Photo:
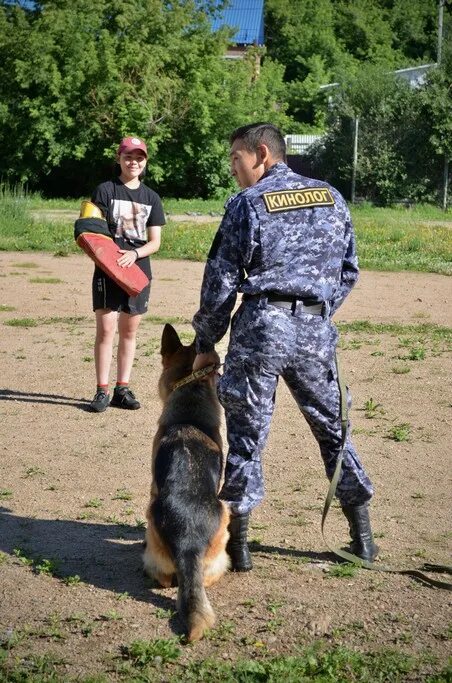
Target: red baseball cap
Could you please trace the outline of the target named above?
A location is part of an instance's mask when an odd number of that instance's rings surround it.
[[[146,157],[148,156],[146,144],[140,139],[136,137],[127,137],[123,138],[118,148],[118,156],[122,153],[129,153],[136,150],[142,151]]]

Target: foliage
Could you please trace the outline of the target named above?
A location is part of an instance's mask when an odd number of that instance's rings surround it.
[[[361,268],[398,271],[407,270],[452,274],[452,232],[446,224],[439,224],[444,215],[438,208],[421,206],[407,210],[403,208],[393,209],[377,208],[365,204],[352,208],[352,216],[356,231],[359,259]],[[36,206],[36,198],[5,191],[0,200],[0,251],[49,251],[60,257],[72,253],[81,253],[73,238],[72,218],[45,221],[45,205],[41,200],[39,205],[44,214],[38,218],[32,218],[30,208]],[[187,215],[187,222],[177,223],[169,220],[162,233],[162,244],[159,252],[152,258],[174,258],[204,261],[220,221],[221,202],[186,202],[171,200],[164,204],[176,213],[197,208],[193,213],[208,210],[213,213],[212,221],[206,224],[195,223]],[[24,261],[16,264],[18,268],[32,267]],[[18,213],[16,202],[21,209]],[[55,203],[49,202],[51,209]],[[16,212],[12,221],[12,211]]]
[[[412,91],[389,73],[398,68],[436,61],[438,3],[434,0],[413,3],[407,0],[304,0],[303,4],[284,0],[265,0],[266,47],[250,47],[244,60],[222,59],[233,30],[225,28],[212,34],[210,20],[222,4],[212,0],[98,0],[75,0],[71,3],[49,0],[38,3],[0,0],[0,179],[12,183],[21,182],[50,196],[86,196],[113,172],[115,151],[120,137],[135,134],[147,140],[150,157],[145,181],[165,195],[222,199],[235,190],[229,172],[228,137],[235,127],[253,120],[270,120],[288,133],[330,131],[313,157],[313,174],[329,178],[348,196],[352,161],[352,118],[360,117],[358,194],[385,205],[402,198],[414,201],[435,201],[443,183],[443,172],[452,153],[451,40],[452,16],[448,2],[444,16],[444,43],[441,69],[433,69],[425,86]]]
[[[306,0],[302,3],[294,3],[289,0],[265,0],[268,51],[271,56],[286,65],[285,79],[290,85],[289,112],[313,123],[323,116],[325,94],[318,90],[318,86],[342,80],[346,74],[356,75],[365,63],[386,71],[418,63],[435,62],[437,41],[436,30],[437,1],[430,0],[420,3],[409,0],[397,0],[389,3],[384,0],[356,0],[352,3],[347,0]],[[312,83],[317,84],[317,92],[313,89],[311,98],[304,96]]]
[[[0,8],[0,138],[3,153],[0,165],[0,177],[42,188],[45,192],[79,196],[91,191],[96,183],[110,174],[118,139],[125,135],[132,134],[144,137],[148,143],[150,160],[148,178],[173,194],[214,195],[230,181],[226,143],[229,131],[247,118],[264,117],[282,125],[286,123],[282,79],[283,67],[267,60],[257,80],[255,55],[251,52],[246,60],[232,63],[220,58],[225,50],[228,32],[224,30],[212,34],[208,17],[213,3],[198,1],[167,3],[162,0],[76,0],[70,4],[47,0],[29,9],[3,2]]]
[[[337,90],[331,110],[331,124],[327,135],[312,153],[312,161],[318,175],[327,178],[348,196],[352,170],[353,124],[355,117],[359,118],[357,182],[357,193],[367,199],[383,205],[389,205],[401,200],[408,202],[435,202],[438,198],[443,179],[444,156],[452,159],[452,99],[450,95],[452,76],[445,68],[432,70],[425,83],[417,88],[410,87],[405,81],[382,72],[376,66],[364,65],[357,74],[346,76]]]
[[[129,660],[137,667],[143,667],[158,658],[160,662],[168,662],[176,660],[180,656],[181,652],[178,639],[174,638],[169,640],[159,639],[148,641],[136,640],[127,646],[123,646],[122,651],[123,658]]]

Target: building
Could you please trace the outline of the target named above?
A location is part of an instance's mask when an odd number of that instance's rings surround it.
[[[287,149],[288,154],[294,155],[299,154],[304,154],[313,144],[322,139],[323,135],[317,134],[301,134],[297,135],[293,134],[289,134],[284,137],[286,143]]]
[[[216,31],[225,26],[236,29],[225,57],[231,59],[241,59],[244,55],[249,47],[254,46],[264,46],[264,0],[230,0],[227,7],[221,11],[219,15],[212,20],[212,30]]]

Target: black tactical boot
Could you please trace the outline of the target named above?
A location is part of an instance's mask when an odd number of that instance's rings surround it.
[[[379,550],[378,546],[374,543],[369,516],[368,506],[367,503],[355,506],[351,505],[341,507],[349,523],[350,535],[352,540],[349,551],[363,560],[371,562],[376,558]]]
[[[237,572],[246,572],[252,570],[252,561],[247,542],[247,535],[249,518],[249,514],[243,514],[241,515],[231,515],[230,522],[228,528],[230,535],[226,548],[226,550],[231,559],[231,570]]]

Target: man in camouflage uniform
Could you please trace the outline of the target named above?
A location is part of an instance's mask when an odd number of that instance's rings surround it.
[[[201,305],[193,320],[196,338],[195,370],[219,360],[213,346],[226,334],[238,292],[242,293],[242,303],[232,319],[230,341],[223,374],[219,384],[219,398],[225,410],[229,448],[221,497],[229,504],[232,514],[228,549],[235,571],[247,571],[253,567],[246,539],[250,512],[264,497],[261,454],[266,442],[274,406],[275,392],[279,376],[285,380],[319,445],[327,475],[331,480],[341,449],[340,395],[335,354],[338,334],[331,318],[357,281],[358,269],[353,229],[349,212],[343,197],[327,183],[301,176],[291,171],[285,163],[285,143],[280,131],[272,125],[257,123],[237,129],[231,136],[231,169],[242,191],[228,200],[223,218],[207,259],[201,293]],[[352,551],[363,559],[372,561],[377,553],[370,526],[367,504],[373,494],[373,489],[348,435],[343,455],[343,465],[336,493],[350,525]]]

